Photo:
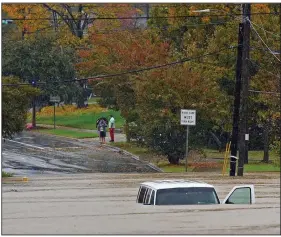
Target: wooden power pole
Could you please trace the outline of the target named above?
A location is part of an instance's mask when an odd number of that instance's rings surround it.
[[[237,176],[243,176],[244,165],[244,161],[248,159],[248,142],[249,138],[248,129],[248,107],[249,85],[250,74],[249,71],[249,62],[250,40],[250,22],[251,6],[249,3],[243,4],[243,28],[244,26],[243,35],[243,46],[242,59],[241,88],[241,104],[240,113],[239,136],[239,155]]]
[[[243,23],[239,23],[238,38],[238,49],[237,53],[236,72],[235,95],[234,101],[233,116],[232,134],[231,139],[231,148],[230,167],[230,171],[229,175],[231,176],[235,176],[236,172],[236,161],[238,145],[239,119],[240,100],[241,80],[242,62],[243,42]]]
[[[279,105],[280,107],[279,106],[280,116],[281,114],[281,63],[278,64],[280,64],[279,68],[280,66],[279,82],[279,89],[280,93],[279,97],[280,101]],[[280,46],[279,50],[280,54],[280,60],[281,58],[281,4],[280,2],[279,14],[280,20],[279,24],[280,24],[279,28],[280,26]],[[280,124],[279,131],[279,141],[281,142],[281,126]],[[281,144],[280,145],[280,162],[281,160]],[[281,125],[281,118],[279,118],[280,123]]]

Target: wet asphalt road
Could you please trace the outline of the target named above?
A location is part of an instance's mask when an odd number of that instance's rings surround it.
[[[106,172],[104,173],[115,172],[121,173],[124,172],[158,172],[145,163],[134,159],[129,155],[121,153],[118,149],[106,146],[102,146],[96,141],[89,139],[71,139],[48,135],[39,134],[34,132],[23,132],[10,140],[2,141],[2,170],[8,172],[14,173],[16,175],[61,174],[86,173]]]

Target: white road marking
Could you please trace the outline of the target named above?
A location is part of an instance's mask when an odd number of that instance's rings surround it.
[[[52,149],[59,150],[72,149],[81,149],[84,147],[56,147]]]
[[[18,137],[13,139],[18,140],[25,138],[23,139],[33,139],[33,137]]]
[[[37,146],[36,146],[29,144],[25,143],[12,140],[6,139],[8,141],[16,143],[21,144],[25,146],[36,148],[43,150],[45,149],[45,148]]]

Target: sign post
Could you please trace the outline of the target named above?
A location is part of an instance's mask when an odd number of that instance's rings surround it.
[[[55,128],[55,112],[56,102],[54,102],[54,130]]]
[[[190,124],[192,126],[196,125],[196,110],[190,110],[182,109],[181,112],[181,125],[187,125],[186,136],[186,144],[185,161],[185,170],[187,173],[187,165],[188,147],[188,142],[189,128]]]
[[[60,97],[58,96],[50,96],[50,102],[54,102],[54,130],[56,128],[55,125],[55,111],[56,103],[59,103],[60,101]]]

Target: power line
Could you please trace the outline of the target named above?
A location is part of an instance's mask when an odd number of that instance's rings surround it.
[[[211,55],[218,54],[223,51],[236,48],[238,46],[229,46],[218,51],[209,53],[194,57],[183,59],[181,60],[155,66],[148,67],[140,69],[132,70],[124,72],[117,73],[115,74],[102,75],[94,76],[89,78],[70,80],[65,81],[63,82],[79,81],[95,79],[99,79],[113,77],[120,76],[128,74],[137,73],[145,71],[147,71],[155,69],[162,68],[179,64],[189,61],[202,58]]]
[[[114,30],[96,31],[91,32],[94,34],[98,34],[102,35],[105,34],[109,34],[117,32],[133,31],[137,31],[141,29],[138,28],[134,28],[136,29],[126,29]],[[194,27],[201,26],[218,25],[225,25],[231,21],[223,21],[225,22],[207,23],[197,24],[193,24],[185,25],[185,27]],[[41,33],[41,31],[52,28],[54,27],[52,26],[48,27],[47,27],[40,29],[36,30],[38,31],[28,32],[25,34],[29,35],[27,34],[32,34]],[[20,42],[23,40],[4,40],[1,42]],[[162,27],[158,28],[157,26],[157,28],[161,30],[165,30],[168,28]],[[19,31],[18,33],[20,33]]]
[[[257,93],[270,94],[278,96],[280,96],[280,93],[276,92],[268,91],[252,90],[249,90],[249,92]]]
[[[99,17],[95,18],[93,17],[89,18],[85,18],[88,20],[117,20],[142,19],[168,19],[187,18],[194,18],[213,17],[222,17],[237,16],[241,16],[244,14],[237,14],[231,13],[233,14],[223,15],[219,15],[213,14],[209,15],[203,14],[205,15],[190,15],[170,16],[146,16],[126,17]],[[2,20],[24,21],[43,20],[53,20],[50,18],[32,18],[28,19],[20,18],[2,18]],[[261,13],[252,13],[252,15],[277,15],[277,13],[265,13],[259,12]],[[85,19],[79,18],[74,18],[72,19],[67,19],[67,21],[84,20],[86,20]]]
[[[260,68],[258,69],[262,69],[261,70],[270,74],[274,76],[279,79],[281,78],[277,75],[276,75],[273,73],[263,68],[259,65],[253,61],[249,59],[246,59],[249,61],[254,64],[258,67]]]
[[[257,47],[253,46],[255,47],[250,47],[250,50],[254,51],[252,50],[258,50],[264,52],[268,54],[269,53],[271,54],[272,53],[268,52],[268,50],[267,50],[263,47]],[[280,54],[280,52],[276,51],[271,51],[275,53],[273,54]]]
[[[169,63],[153,66],[140,69],[132,70],[129,71],[112,74],[102,75],[93,76],[93,77],[79,79],[67,80],[61,81],[64,82],[73,82],[77,81],[94,80],[100,80],[104,78],[114,77],[119,76],[146,71],[172,66],[184,63],[185,62],[194,60],[202,58],[208,56],[218,54],[223,51],[236,48],[238,46],[230,46],[226,47],[221,49],[221,50],[214,52],[209,53],[194,57],[192,57]],[[2,86],[10,86],[27,85],[31,85],[27,83],[20,83],[18,84],[2,84]],[[39,82],[36,84],[47,84],[45,83],[39,83]]]
[[[279,59],[274,53],[268,46],[261,37],[256,30],[252,23],[248,18],[247,20],[250,24],[252,28],[255,32],[262,42],[273,56],[280,62],[281,62]]]
[[[16,83],[14,84],[2,84],[2,86],[16,86],[14,87],[21,86],[32,86],[32,84],[30,83]],[[44,84],[45,86],[46,82],[37,82],[36,85],[43,85]]]
[[[265,32],[267,32],[267,33],[275,36],[276,37],[280,38],[280,36],[276,34],[275,34],[272,32],[265,30],[264,27],[258,25],[252,22],[252,24],[261,29]]]

